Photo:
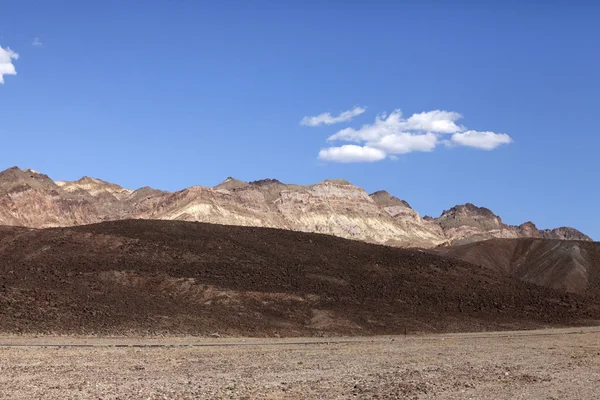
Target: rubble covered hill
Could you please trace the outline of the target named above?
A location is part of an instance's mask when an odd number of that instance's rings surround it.
[[[589,289],[581,293],[570,293],[537,285],[464,261],[420,249],[403,249],[348,240],[327,235],[275,229],[161,220],[123,220],[73,227],[41,229],[0,226],[0,326],[3,333],[101,334],[177,334],[243,336],[305,336],[398,334],[406,333],[527,329],[542,327],[596,325],[600,317],[598,264],[589,266]],[[597,246],[595,242],[577,242]]]
[[[506,225],[491,210],[468,203],[445,210],[439,218],[422,217],[407,202],[382,191],[370,194],[344,180],[329,180],[311,185],[286,184],[274,179],[245,182],[229,177],[215,188],[195,186],[171,193],[146,187],[132,190],[95,178],[85,177],[73,182],[54,181],[46,175],[30,169],[23,170],[13,167],[0,173],[0,225],[19,226],[38,228],[72,226],[112,220],[133,219],[154,219],[196,221],[228,225],[268,227],[307,232],[322,233],[369,242],[404,247],[435,247],[441,245],[461,244],[493,238],[508,238],[531,237],[583,240],[592,240],[576,229],[564,227],[552,230],[539,230],[530,222],[517,226]]]
[[[442,247],[431,250],[436,253],[482,266],[501,274],[539,285],[559,290],[583,294],[600,295],[600,243],[587,241],[573,240],[550,240],[543,238],[548,232],[541,232],[536,237],[513,239],[493,239],[448,247]]]

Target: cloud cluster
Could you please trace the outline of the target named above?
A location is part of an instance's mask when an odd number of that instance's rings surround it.
[[[40,39],[36,37],[32,42],[32,46],[39,47],[43,46],[43,44],[40,40]]]
[[[404,154],[417,151],[422,152],[432,152],[441,142],[455,146],[464,146],[486,150],[491,150],[503,144],[508,144],[513,141],[506,133],[482,132],[470,130],[456,122],[462,118],[460,113],[437,110],[414,114],[408,118],[403,118],[401,110],[395,110],[390,115],[382,114],[377,116],[374,123],[363,125],[360,129],[345,128],[332,135],[328,139],[329,143],[339,141],[357,143],[352,145],[344,145],[322,149],[319,153],[319,158],[324,160],[338,162],[371,162],[383,160],[387,157],[393,158],[399,154]],[[445,139],[446,135],[450,135],[449,139]]]
[[[342,112],[339,115],[335,117],[328,113],[323,113],[316,116],[305,116],[300,122],[301,125],[310,126],[314,127],[321,125],[331,125],[337,123],[350,121],[354,117],[364,113],[366,109],[358,106],[353,109]]]
[[[16,70],[13,64],[13,60],[17,60],[20,56],[9,48],[2,48],[0,45],[0,84],[4,84],[4,75],[16,75]]]

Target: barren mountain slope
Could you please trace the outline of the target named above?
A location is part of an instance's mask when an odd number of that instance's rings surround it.
[[[111,183],[94,178],[84,177],[74,182],[58,181],[55,183],[69,193],[78,193],[85,192],[94,197],[112,197],[116,200],[122,200],[128,197],[133,191]]]
[[[85,224],[99,221],[97,206],[85,196],[65,192],[47,176],[29,169],[23,171],[16,167],[0,172],[0,225],[14,225],[34,227],[46,227]]]
[[[285,184],[274,179],[245,182],[230,178],[213,188],[195,186],[173,193],[165,192],[146,187],[133,191],[99,179],[86,177],[73,182],[54,182],[47,176],[31,170],[24,170],[14,167],[0,173],[0,224],[25,226],[38,228],[77,225],[110,220],[132,219],[156,219],[198,221],[231,225],[268,227],[330,234],[342,237],[403,247],[434,247],[438,245],[464,243],[496,237],[543,237],[590,240],[572,227],[540,232],[531,222],[518,227],[506,225],[489,210],[469,204],[453,207],[437,219],[423,218],[405,201],[397,198],[384,191],[379,191],[369,195],[363,190],[342,179],[325,181],[314,185],[301,185]]]
[[[177,221],[127,220],[75,227],[38,230],[18,228],[2,229],[10,234],[0,234],[0,328],[8,332],[100,333],[167,333],[249,335],[253,336],[345,334],[376,334],[414,332],[457,331],[537,327],[541,326],[593,324],[600,319],[599,299],[560,292],[518,281],[468,263],[416,250],[407,250],[346,240],[330,236],[261,228],[227,226]]]
[[[600,296],[600,243],[583,241],[539,239],[493,239],[485,241],[458,246],[438,250],[441,254],[473,263],[525,281],[560,290],[581,293],[589,293]]]

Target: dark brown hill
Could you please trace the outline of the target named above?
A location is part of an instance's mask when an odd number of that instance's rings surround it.
[[[528,238],[524,239],[495,239],[437,250],[442,254],[476,264],[509,276],[528,282],[543,286],[565,291],[596,295],[600,295],[600,243],[577,240],[556,240]]]
[[[599,302],[589,297],[565,293],[522,282],[468,263],[416,250],[405,250],[322,235],[271,229],[228,226],[176,221],[126,220],[84,226],[38,230],[8,228],[0,231],[0,330],[9,332],[91,333],[95,334],[152,333],[249,335],[253,336],[347,334],[380,334],[526,328],[566,325],[595,324],[600,320]]]

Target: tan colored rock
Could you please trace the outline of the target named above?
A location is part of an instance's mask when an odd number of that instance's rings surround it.
[[[531,222],[517,227],[504,224],[501,219],[488,209],[468,203],[443,212],[439,218],[423,218],[406,202],[382,190],[369,195],[362,189],[342,179],[330,180],[307,186],[286,184],[273,179],[266,179],[247,183],[230,177],[214,188],[195,186],[171,193],[145,187],[134,191],[96,178],[85,177],[73,182],[60,181],[54,182],[48,176],[29,169],[25,170],[14,167],[0,173],[0,225],[25,226],[39,228],[87,224],[106,220],[135,219],[157,219],[194,221],[230,225],[266,227],[327,234],[358,240],[404,247],[433,247],[446,244],[461,244],[493,238],[537,237],[587,240],[591,239],[573,228],[562,228],[540,231]]]

